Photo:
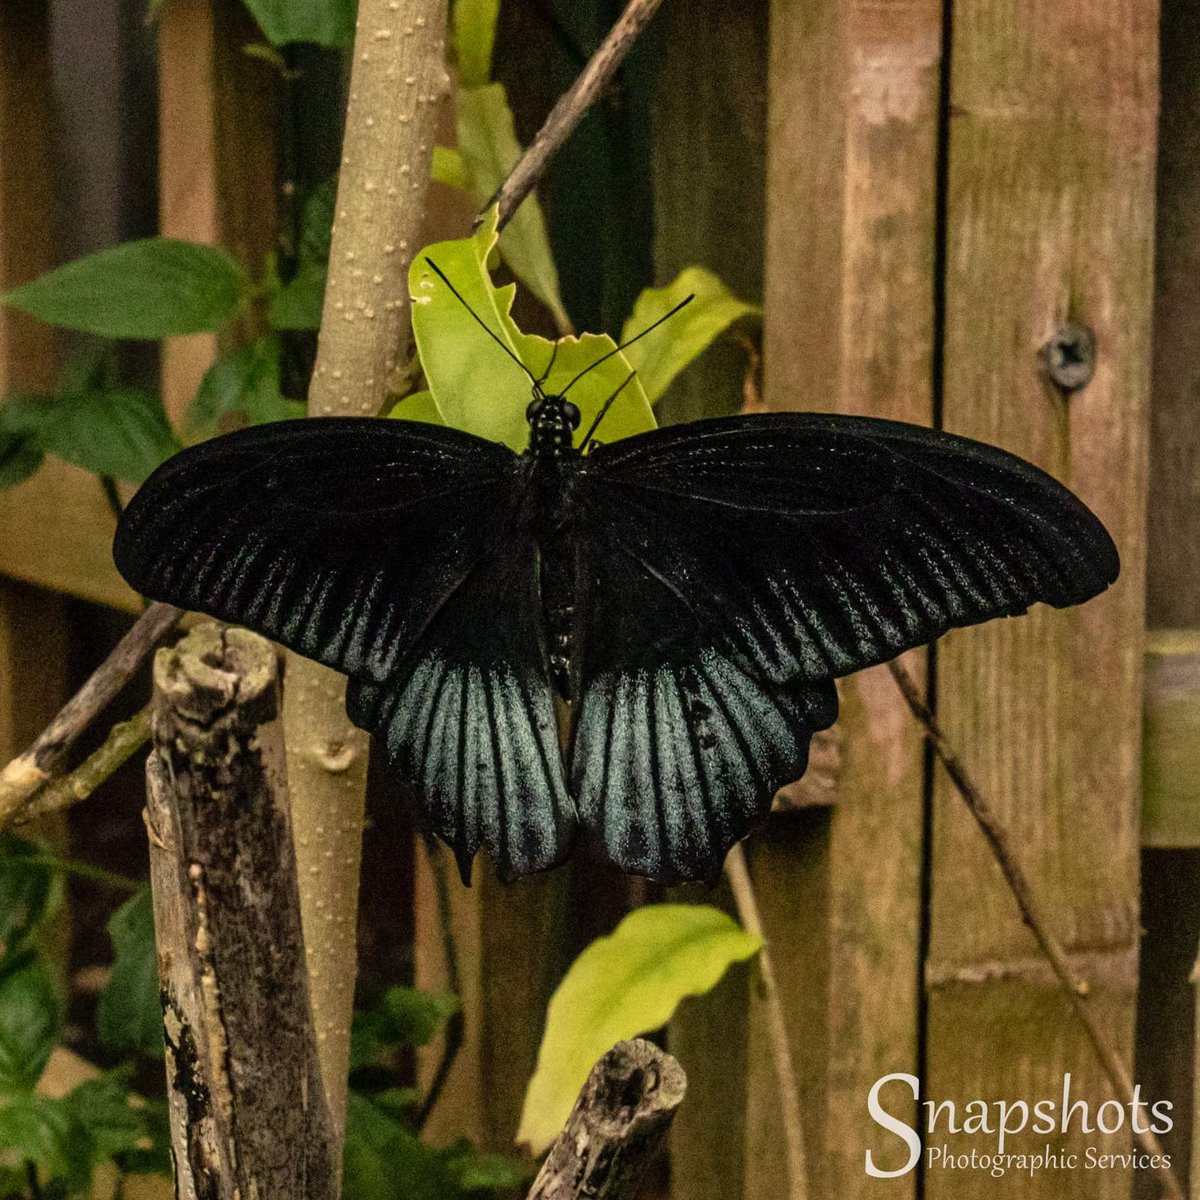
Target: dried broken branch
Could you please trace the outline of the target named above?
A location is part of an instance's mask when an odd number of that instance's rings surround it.
[[[50,780],[77,738],[135,674],[147,656],[180,622],[184,612],[170,605],[155,603],[150,605],[112,652],[26,751],[8,763],[0,774],[0,830],[15,819],[35,792]]]
[[[647,1041],[637,1039],[618,1043],[594,1067],[565,1126],[552,1147],[527,1197],[531,1200],[631,1200],[683,1101],[687,1079],[677,1060]]]
[[[536,186],[551,159],[575,129],[586,112],[610,81],[623,60],[660,5],[663,0],[632,0],[568,91],[561,96],[532,142],[493,198],[485,207],[485,213],[495,203],[499,208],[499,224],[503,227],[523,201]]]
[[[886,665],[939,761],[980,828],[1028,926],[1063,989],[1115,1093],[1121,1102],[1132,1105],[1135,1098],[1132,1077],[1122,1058],[1097,1023],[1088,1003],[1089,982],[1077,973],[1038,898],[1032,884],[1021,865],[1011,835],[981,793],[961,759],[954,753],[930,709],[925,703],[916,682],[898,660]],[[1145,1152],[1169,1163],[1163,1145],[1148,1126],[1145,1131],[1134,1130],[1134,1137]],[[1158,1169],[1165,1193],[1172,1200],[1184,1200],[1184,1192],[1170,1165]]]
[[[151,871],[177,1194],[224,1200],[256,1196],[278,1200],[335,1200],[338,1190],[335,1143],[320,1074],[310,1003],[288,803],[276,654],[268,641],[247,631],[203,624],[155,660],[152,714],[154,746],[147,767]]]

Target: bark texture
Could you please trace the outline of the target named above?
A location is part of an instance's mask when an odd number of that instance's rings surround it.
[[[676,1060],[646,1040],[638,1039],[616,1044],[593,1069],[562,1132],[554,1142],[527,1200],[572,1200],[586,1196],[590,1200],[631,1200],[683,1101],[687,1078]]]
[[[207,1200],[330,1200],[337,1195],[336,1155],[320,1075],[310,1008],[288,805],[276,656],[269,642],[247,631],[204,624],[155,659],[152,717],[154,745],[148,761],[148,829],[177,1195]]]
[[[447,84],[443,48],[447,0],[360,0],[343,153],[334,220],[328,282],[316,364],[309,396],[309,416],[376,416],[403,365],[410,331],[407,273],[419,243],[431,163],[437,100]],[[310,984],[326,1094],[336,1129],[342,1128],[356,961],[356,920],[368,739],[345,718],[343,677],[307,660],[289,654],[284,719],[304,925],[308,933]]]

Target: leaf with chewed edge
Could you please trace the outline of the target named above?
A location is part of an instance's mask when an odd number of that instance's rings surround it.
[[[554,342],[521,332],[510,315],[516,285],[496,288],[486,265],[497,243],[497,213],[493,207],[479,230],[470,238],[433,244],[417,255],[409,272],[413,330],[432,400],[447,424],[522,451],[527,447],[529,427],[524,413],[531,397],[531,380],[509,354],[518,357],[534,375],[541,375],[554,352]],[[654,417],[637,378],[623,387],[632,369],[623,353],[614,355],[584,377],[571,389],[570,398],[581,410],[580,439],[608,397],[622,387],[597,434],[605,442],[655,428]],[[543,386],[548,394],[566,387],[572,379],[616,347],[608,335],[586,334],[559,339],[553,369]],[[434,261],[478,316],[473,317],[428,264]],[[392,416],[404,416],[405,400],[393,409]],[[481,320],[494,337],[480,327]]]

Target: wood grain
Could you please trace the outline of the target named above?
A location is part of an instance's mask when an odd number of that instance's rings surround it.
[[[1122,552],[1122,580],[1100,600],[1064,613],[1045,611],[948,636],[939,647],[938,714],[944,729],[1023,851],[1023,865],[1059,923],[1056,933],[1093,976],[1091,998],[1109,1035],[1130,1059],[1138,941],[1138,826],[1145,505],[1157,55],[1157,6],[1004,1],[957,8],[952,29],[943,411],[945,427],[1011,449],[1065,480],[1104,520]],[[1110,1095],[1097,1064],[1048,973],[1032,956],[1032,943],[973,823],[941,773],[935,779],[926,1079],[930,1097],[1060,1097],[1069,1071],[1074,1095],[1099,1103]],[[1049,1171],[1023,1177],[931,1170],[925,1182],[927,1197],[1104,1197],[1128,1195],[1127,1172]],[[1068,320],[1090,326],[1100,347],[1096,375],[1085,389],[1065,397],[1040,372],[1038,348]],[[1071,1151],[1124,1149],[1128,1136],[1081,1135],[1077,1127],[1060,1143]],[[950,1148],[970,1148],[971,1137],[947,1138]]]
[[[763,398],[771,409],[832,410],[930,423],[933,416],[934,260],[942,6],[940,2],[869,4],[775,0],[771,7]],[[868,1149],[881,1169],[896,1166],[900,1143],[863,1117],[866,1094],[880,1075],[916,1069],[924,763],[920,740],[885,672],[874,669],[842,682],[843,757],[831,811],[782,818],[750,847],[751,870],[790,1014],[802,1079],[812,1196],[913,1196],[915,1176],[872,1180],[862,1170]],[[745,1196],[783,1196],[781,1145],[761,1018],[755,1013],[751,1028]],[[910,669],[923,673],[922,656],[913,654]]]

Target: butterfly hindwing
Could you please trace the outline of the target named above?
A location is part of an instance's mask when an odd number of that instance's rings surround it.
[[[536,546],[527,533],[514,531],[497,539],[424,632],[400,671],[386,685],[352,679],[346,702],[352,720],[382,738],[390,765],[422,795],[425,824],[454,848],[464,880],[469,880],[471,862],[480,845],[489,846],[505,878],[545,869],[565,859],[571,848],[576,824],[575,809],[565,787],[536,582]]]
[[[184,451],[165,463],[133,497],[119,525],[113,555],[123,576],[142,594],[251,627],[303,654],[349,674],[387,680],[426,625],[480,557],[519,485],[518,457],[502,446],[450,429],[391,419],[329,419],[271,424],[229,434]]]
[[[833,682],[783,684],[767,678],[726,643],[723,632],[689,597],[696,582],[672,552],[673,529],[648,522],[632,526],[621,509],[585,505],[581,512],[578,570],[579,617],[575,650],[577,678],[570,775],[583,835],[592,856],[663,883],[716,878],[728,850],[768,809],[778,788],[804,774],[811,735],[833,723],[838,706]]]

